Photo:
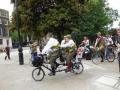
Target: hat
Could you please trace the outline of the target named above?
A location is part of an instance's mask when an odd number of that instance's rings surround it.
[[[67,34],[69,35],[64,36],[67,38],[71,39],[71,35]]]
[[[63,37],[66,38],[66,35]]]

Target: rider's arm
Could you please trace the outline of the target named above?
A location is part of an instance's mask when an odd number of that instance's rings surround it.
[[[70,41],[65,44],[64,44],[60,46],[65,48],[68,47],[72,47],[74,43],[71,39]]]
[[[96,47],[98,43],[98,39],[97,38],[94,46],[95,47]]]
[[[89,46],[89,40],[88,39],[85,43],[85,46]]]
[[[111,44],[113,44],[113,41],[111,37],[110,40]]]
[[[61,45],[64,45],[65,44],[65,40],[62,40]]]
[[[115,45],[119,48],[120,48],[120,44],[118,43]]]

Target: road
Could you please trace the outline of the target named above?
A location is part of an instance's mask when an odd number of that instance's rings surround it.
[[[98,65],[94,65],[91,61],[92,60],[83,60],[84,69],[83,73],[79,74],[80,75],[75,75],[71,73],[67,73],[63,72],[57,73],[56,76],[51,76],[53,77],[48,76],[48,71],[44,69],[46,73],[46,75],[42,82],[37,82],[32,79],[31,73],[34,68],[34,67],[31,66],[29,61],[30,55],[28,48],[23,51],[24,53],[24,60],[25,64],[23,65],[19,65],[18,57],[18,53],[17,50],[13,50],[11,53],[11,60],[4,60],[4,53],[0,55],[0,90],[120,90],[120,81],[118,78],[119,75],[120,77],[120,73],[118,71],[118,64],[116,59],[115,62],[111,63],[110,63],[106,61]]]

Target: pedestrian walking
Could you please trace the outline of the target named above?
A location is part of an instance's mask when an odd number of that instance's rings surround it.
[[[5,48],[5,54],[6,52],[5,60],[8,58],[10,61],[10,48],[8,44]]]

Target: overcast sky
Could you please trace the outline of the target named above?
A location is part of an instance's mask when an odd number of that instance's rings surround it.
[[[11,16],[13,8],[13,5],[9,2],[12,0],[0,0],[0,8],[3,9],[10,11],[9,12],[10,17]],[[109,6],[113,8],[113,9],[117,9],[120,15],[120,0],[108,0],[109,4]]]
[[[11,16],[13,9],[13,5],[9,2],[12,0],[0,0],[0,9],[4,9],[9,11],[9,15]]]

